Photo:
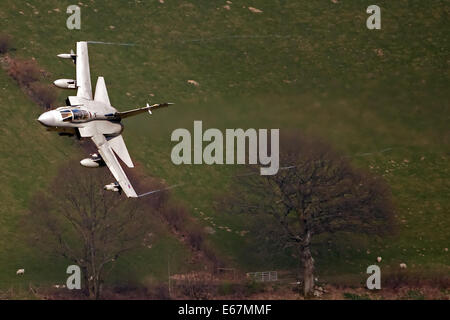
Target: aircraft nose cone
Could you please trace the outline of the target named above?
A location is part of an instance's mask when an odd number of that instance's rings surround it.
[[[38,119],[37,119],[42,125],[47,126],[52,126],[54,121],[54,117],[52,113],[49,111],[50,112],[46,112],[40,115]]]

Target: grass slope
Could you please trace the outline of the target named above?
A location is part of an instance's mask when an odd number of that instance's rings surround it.
[[[336,3],[328,1],[233,1],[229,10],[223,8],[225,1],[164,1],[82,1],[82,30],[69,31],[65,26],[67,1],[63,6],[60,1],[38,1],[18,2],[7,0],[0,4],[1,29],[14,36],[18,55],[34,58],[56,78],[70,78],[74,73],[73,64],[55,58],[56,54],[70,51],[78,40],[135,43],[135,46],[89,45],[93,86],[97,75],[105,76],[111,102],[120,110],[143,105],[148,101],[174,101],[177,105],[153,115],[126,119],[124,135],[132,157],[144,164],[149,174],[165,178],[169,184],[189,182],[188,186],[175,191],[176,196],[186,202],[193,214],[201,220],[200,211],[220,225],[230,227],[232,232],[219,229],[210,238],[218,250],[233,263],[248,271],[295,266],[295,262],[284,256],[268,254],[247,236],[243,237],[235,233],[246,229],[244,220],[215,212],[212,205],[214,198],[232,186],[233,167],[175,166],[170,162],[170,133],[177,128],[192,128],[193,120],[203,120],[203,127],[232,128],[242,127],[297,128],[330,141],[356,164],[384,176],[392,187],[401,228],[398,235],[383,239],[359,239],[356,245],[351,237],[344,237],[335,245],[317,245],[317,259],[320,274],[360,274],[381,254],[384,267],[396,267],[401,261],[417,269],[448,268],[450,259],[444,248],[449,246],[449,134],[448,21],[449,5],[444,1],[435,1],[432,5],[416,0],[377,3],[382,9],[382,31],[370,31],[365,27],[366,9],[370,1],[348,1]],[[38,183],[29,176],[19,178],[23,168],[16,168],[28,159],[2,162],[3,170],[17,174],[2,184],[2,198],[8,203],[18,197],[17,203],[1,207],[11,210],[5,219],[13,220],[1,225],[2,234],[12,233],[14,217],[27,207],[17,190],[24,187],[18,178]],[[34,139],[51,139],[51,143],[37,145],[43,154],[32,163],[46,173],[49,157],[57,164],[65,158],[58,150],[70,143],[45,134],[34,126]],[[29,103],[23,110],[24,116],[10,122],[11,131],[28,130],[36,109]],[[13,112],[11,106],[20,101],[21,93],[2,75],[8,86],[2,97],[4,112]],[[263,13],[251,13],[249,6],[259,8]],[[196,87],[186,82],[191,79],[201,84]],[[7,251],[0,261],[7,261],[11,251]],[[26,152],[15,147],[13,155]],[[11,250],[21,244],[10,242]],[[3,149],[2,158],[11,156]],[[25,168],[28,175],[37,171]],[[63,91],[60,102],[68,94]]]

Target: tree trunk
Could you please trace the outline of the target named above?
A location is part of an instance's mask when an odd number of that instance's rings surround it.
[[[94,292],[95,300],[99,300],[100,298],[100,286],[97,280],[93,280],[95,281],[94,288]]]
[[[84,281],[83,280],[82,290],[85,296],[90,296],[90,284],[89,280],[88,271],[87,267],[82,267],[82,273]]]
[[[309,296],[313,294],[314,286],[314,260],[311,254],[310,248],[311,238],[311,234],[309,230],[306,232],[306,236],[302,246],[302,257],[301,255],[303,266],[303,271],[304,295],[305,297]]]
[[[101,298],[102,284],[101,277],[100,279],[100,274],[96,274],[94,277],[94,291],[95,299],[97,300]]]

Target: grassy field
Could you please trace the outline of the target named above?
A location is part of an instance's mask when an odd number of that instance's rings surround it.
[[[232,187],[234,168],[222,166],[174,166],[170,160],[170,134],[176,127],[192,130],[194,120],[203,120],[203,128],[298,128],[309,134],[326,139],[357,165],[384,176],[391,186],[401,227],[399,233],[389,238],[363,239],[345,235],[332,245],[316,244],[318,271],[321,276],[352,275],[359,277],[378,255],[383,257],[382,267],[393,268],[403,261],[411,268],[429,270],[449,268],[450,221],[449,212],[449,62],[448,17],[450,6],[444,1],[435,1],[432,5],[419,1],[381,1],[377,3],[382,9],[382,30],[372,31],[365,28],[367,1],[233,1],[227,10],[225,1],[114,1],[84,1],[79,3],[82,13],[81,30],[68,30],[65,26],[69,1],[4,1],[0,5],[0,24],[3,32],[13,35],[16,50],[10,54],[27,58],[33,57],[52,75],[48,80],[73,77],[75,70],[70,62],[55,58],[56,54],[75,49],[75,42],[81,40],[132,43],[134,46],[90,45],[89,49],[93,87],[99,74],[105,77],[112,104],[122,111],[148,102],[176,102],[175,106],[153,114],[127,119],[124,134],[131,156],[145,166],[148,174],[165,179],[169,185],[185,181],[188,185],[173,192],[205,226],[209,224],[201,217],[210,216],[216,224],[231,228],[232,232],[219,229],[208,239],[228,263],[247,271],[293,268],[297,263],[284,255],[267,252],[248,235],[243,237],[236,233],[247,228],[243,219],[214,211],[213,200]],[[26,275],[30,281],[43,282],[56,281],[63,263],[44,258],[21,242],[17,224],[33,191],[48,184],[58,165],[75,153],[83,155],[72,140],[47,133],[34,121],[39,111],[3,72],[0,76],[0,107],[6,121],[2,129],[0,233],[0,288],[7,288],[20,282],[14,276],[15,270],[22,265],[34,267],[34,272]],[[168,234],[158,251],[125,260],[123,270],[131,266],[136,267],[143,280],[150,274],[163,278],[166,266],[166,250],[180,253],[173,265],[183,271],[185,251]],[[130,273],[117,272],[117,281],[126,279]],[[60,90],[60,104],[70,92]],[[249,6],[259,8],[263,13],[251,13]],[[187,80],[196,80],[200,86],[190,85]]]

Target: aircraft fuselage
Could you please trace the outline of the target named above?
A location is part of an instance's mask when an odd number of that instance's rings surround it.
[[[42,113],[37,120],[50,131],[55,131],[63,133],[73,134],[76,128],[83,128],[91,122],[95,121],[100,125],[106,122],[110,132],[106,135],[117,135],[121,133],[123,129],[119,119],[116,118],[113,113],[93,112],[83,107],[73,107],[69,106],[67,107],[62,107]]]

